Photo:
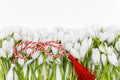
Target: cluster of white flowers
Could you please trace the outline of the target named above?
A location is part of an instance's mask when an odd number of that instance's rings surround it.
[[[112,27],[106,29],[94,27],[95,28],[89,27],[91,28],[79,29],[73,29],[65,30],[57,28],[53,29],[54,30],[50,32],[44,29],[41,29],[34,31],[26,29],[19,29],[5,30],[2,32],[0,32],[0,57],[9,58],[13,57],[13,47],[17,42],[22,41],[28,41],[26,40],[33,41],[43,41],[56,40],[60,41],[60,42],[70,54],[76,58],[76,59],[81,60],[81,59],[85,60],[90,56],[86,57],[86,55],[90,55],[87,53],[91,53],[90,58],[92,62],[92,65],[106,65],[109,63],[114,66],[120,66],[120,31]],[[37,58],[38,58],[38,63],[39,65],[43,63],[44,61],[44,59],[40,52],[36,52],[36,53],[32,55],[32,59],[31,59],[26,62],[25,63],[24,59],[18,59],[18,63],[22,66],[24,66],[23,68],[24,76],[26,75],[27,65],[29,64]],[[11,74],[14,67],[13,68],[13,64],[11,64],[11,67],[7,75],[7,77],[10,77],[10,73]],[[52,61],[53,61],[53,58],[49,56],[46,59],[47,62]],[[52,48],[52,52],[56,54],[58,53],[58,50],[54,48]],[[59,62],[59,65],[61,62],[59,58],[55,61]],[[59,66],[57,66],[57,71],[59,71]],[[38,77],[38,73],[36,70],[36,74]],[[62,79],[57,77],[57,80]],[[47,73],[43,73],[44,75]],[[12,78],[13,76],[13,75],[11,76]],[[12,79],[8,78],[9,79],[11,80]],[[29,49],[28,52],[30,51]],[[60,75],[59,72],[58,74]]]

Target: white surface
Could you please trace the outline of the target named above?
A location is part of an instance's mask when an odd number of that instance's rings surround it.
[[[102,26],[107,26],[112,25],[119,26],[120,24],[120,1],[118,0],[0,0],[0,28],[8,26],[25,26],[33,28],[38,27],[52,27],[56,26],[71,27],[83,27],[95,24]]]

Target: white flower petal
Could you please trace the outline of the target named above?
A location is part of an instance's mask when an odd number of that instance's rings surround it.
[[[99,49],[100,51],[104,53],[106,51],[104,49],[100,44]]]
[[[6,80],[13,80],[13,69],[15,66],[15,64],[11,64],[11,67],[8,73],[7,72]]]
[[[105,54],[101,54],[101,59],[104,66],[107,62],[107,58]]]
[[[38,63],[39,65],[43,63],[43,58],[41,54],[38,58]]]
[[[79,59],[80,57],[80,55],[77,50],[73,48],[73,49],[70,50],[70,54],[76,58]]]
[[[119,65],[118,64],[117,55],[116,57],[115,53],[111,53],[113,54],[109,54],[108,57],[109,62],[115,66]]]
[[[99,65],[100,61],[100,53],[98,49],[96,48],[92,50],[92,60],[94,64],[97,64],[98,63]]]
[[[21,35],[18,33],[14,33],[14,40],[19,41],[17,40],[21,40]]]
[[[0,49],[0,57],[2,57],[6,58],[6,53],[1,47]]]
[[[67,42],[66,44],[65,42],[65,49],[69,51],[71,49],[72,49],[73,44],[71,42]]]
[[[57,54],[58,50],[57,48],[53,47],[52,48],[52,52],[53,54]]]
[[[36,52],[31,55],[33,59],[39,58],[38,57],[40,54],[40,52],[38,51]]]
[[[22,59],[18,58],[18,63],[23,66],[24,62],[24,59]]]
[[[56,80],[62,80],[60,70],[59,65],[57,65],[56,72],[57,76],[56,74]]]

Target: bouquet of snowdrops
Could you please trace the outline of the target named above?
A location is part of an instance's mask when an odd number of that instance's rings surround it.
[[[35,31],[19,29],[5,30],[0,32],[0,80],[78,80],[77,76],[74,71],[72,63],[64,56],[58,58],[54,58],[45,54],[43,53],[45,52],[39,51],[35,52],[34,54],[27,58],[23,59],[18,58],[17,62],[14,65],[13,62],[14,58],[13,53],[13,48],[14,46],[22,41],[35,41],[39,42],[43,41],[54,40],[59,42],[65,47],[66,51],[76,58],[84,67],[88,68],[91,72],[95,74],[96,78],[96,80],[120,80],[120,32],[118,29],[112,28],[105,28],[107,29],[99,28],[79,29],[61,30],[63,29],[56,28],[51,32],[41,29],[39,31]],[[54,53],[58,53],[60,52],[56,49],[51,47],[47,49]],[[28,52],[30,52],[29,48],[27,51],[22,54],[24,54]]]

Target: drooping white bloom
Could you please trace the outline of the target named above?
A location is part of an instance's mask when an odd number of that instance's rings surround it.
[[[109,40],[107,41],[111,43],[115,38],[116,33],[115,35],[115,33],[111,33],[110,35],[109,33],[109,36],[107,40]]]
[[[27,72],[27,66],[23,66],[22,71],[23,69],[24,78],[26,76]]]
[[[61,40],[63,43],[63,41],[64,37],[63,39],[64,35],[64,32],[63,31],[59,31],[58,34],[58,40]]]
[[[53,57],[52,56],[48,56],[46,60],[47,63],[51,62],[49,61],[53,62]]]
[[[99,50],[104,53],[107,54],[105,53],[109,54],[112,54],[113,50],[113,46],[109,46],[109,48],[105,42],[105,46],[101,45],[99,46]]]
[[[6,53],[1,47],[0,49],[0,57],[2,57],[6,58]]]
[[[118,51],[120,51],[120,38],[116,43],[116,45],[115,46]]]
[[[100,62],[100,53],[98,49],[96,48],[92,50],[92,60],[94,64],[99,64]]]
[[[12,39],[11,38],[8,42],[8,40],[4,40],[2,44],[2,49],[6,52],[8,52],[8,57],[11,57],[13,54],[14,40]]]
[[[108,57],[109,62],[115,66],[118,66],[118,62],[117,57],[115,53],[111,53],[113,54],[109,54]]]
[[[107,62],[107,58],[105,54],[101,54],[101,60],[104,66]]]
[[[109,36],[106,32],[102,33],[100,31],[99,37],[101,42],[102,41],[103,42],[108,39]]]
[[[39,65],[43,63],[43,58],[41,54],[38,58],[38,63]]]
[[[58,64],[56,68],[56,72],[57,76],[56,74],[56,80],[62,80],[60,70],[59,65]]]
[[[39,39],[39,34],[37,33],[33,33],[33,38],[34,36],[33,41],[38,41]]]
[[[57,54],[58,50],[57,48],[53,47],[52,48],[52,52],[53,54]]]
[[[35,74],[38,79],[38,70],[37,71],[36,69]]]
[[[88,28],[88,34],[92,37],[98,37],[99,35],[100,28],[96,27],[98,28],[91,26],[93,27]]]
[[[13,69],[15,66],[15,64],[11,64],[11,67],[8,73],[7,72],[6,80],[13,80]]]
[[[86,36],[86,31],[84,29],[80,29],[78,33],[80,41],[84,40]]]
[[[75,43],[74,45],[74,49],[77,49],[75,50],[80,51],[80,43]]]
[[[32,59],[34,59],[39,58],[37,57],[41,54],[40,53],[38,50],[37,52],[35,52],[31,55]]]
[[[44,79],[45,80],[46,80],[46,75],[47,77],[46,72],[46,70],[44,64],[42,70],[43,71]]]
[[[80,55],[77,50],[73,48],[73,49],[70,50],[70,54],[76,58],[79,59],[80,57]]]
[[[69,51],[70,50],[72,49],[73,43],[69,42],[65,43],[65,49]]]
[[[22,59],[18,58],[18,63],[23,66],[24,64],[24,59]]]
[[[108,54],[112,54],[113,50],[113,46],[111,46],[107,48],[107,52]]]
[[[17,41],[22,39],[20,34],[18,33],[14,33],[14,40],[16,40]]]
[[[99,48],[100,51],[104,53],[105,53],[105,47],[102,45],[100,45]]]
[[[83,58],[84,58],[87,51],[88,51],[90,43],[89,45],[88,40],[89,39],[84,39],[82,42],[80,49],[80,57]]]

